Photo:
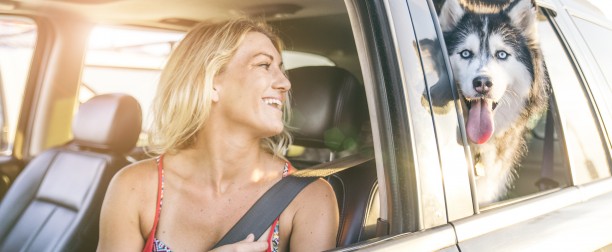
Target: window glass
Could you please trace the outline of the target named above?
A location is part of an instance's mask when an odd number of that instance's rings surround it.
[[[335,66],[335,63],[329,59],[323,56],[318,55],[309,53],[292,51],[283,51],[282,55],[284,63],[285,69],[287,70],[305,66]]]
[[[142,107],[143,117],[143,131],[137,146],[143,146],[146,142],[146,128],[150,123],[149,109],[155,94],[160,74],[172,49],[184,36],[185,32],[145,29],[139,29],[131,27],[107,27],[101,26],[94,28],[90,36],[88,48],[83,71],[79,99],[81,103],[96,95],[108,93],[126,93],[136,98]],[[329,58],[315,54],[292,51],[286,51],[282,53],[286,69],[316,65],[331,66],[336,65]]]
[[[32,20],[20,17],[4,16],[0,16],[0,84],[1,88],[0,117],[1,122],[0,137],[1,138],[0,147],[1,152],[8,153],[11,148],[13,140],[15,136],[16,128],[19,117],[25,87],[31,63],[37,36],[37,26]]]
[[[559,133],[561,125],[558,115],[557,106],[553,98],[552,105],[549,101],[550,110],[541,115],[537,115],[531,118],[528,125],[529,129],[524,136],[526,140],[526,153],[516,168],[516,178],[508,193],[507,198],[511,199],[529,195],[555,188],[565,187],[570,184],[569,180],[570,176],[566,160],[562,138]],[[568,77],[564,80],[576,79],[566,54],[548,20],[544,14],[540,12],[537,17],[539,21],[538,28],[540,43],[553,88],[553,96],[558,96],[556,102],[560,103],[560,97],[564,96],[563,90],[556,89],[562,87],[563,75],[571,73],[573,77]],[[563,60],[563,64],[558,62]],[[579,87],[579,83],[574,84]]]
[[[81,103],[95,95],[118,92],[128,94],[136,98],[142,107],[143,117],[143,125],[148,125],[148,111],[155,93],[161,70],[174,45],[184,37],[184,32],[145,29],[108,27],[96,27],[92,32],[89,39],[88,49],[83,70],[79,99]],[[141,135],[138,145],[144,144],[146,128]]]
[[[581,184],[601,178],[610,176],[610,171],[600,129],[587,92],[572,62],[558,37],[548,22],[541,22],[539,28],[543,53],[546,60],[552,87],[554,91],[566,147],[574,184]],[[605,54],[605,49],[600,51]]]
[[[581,34],[584,38],[597,62],[600,67],[607,67],[612,66],[612,50],[610,50],[610,41],[612,41],[612,29],[603,26],[578,17],[572,16],[573,20],[578,27]],[[608,85],[608,89],[612,84],[612,71],[606,71],[602,69]]]
[[[520,198],[555,188],[563,187],[568,185],[569,171],[565,162],[565,155],[557,133],[560,124],[558,119],[554,119],[556,113],[551,113],[551,119],[547,122],[547,113],[534,115],[528,119],[527,128],[523,136],[525,140],[525,148],[521,148],[516,165],[512,169],[509,180],[508,191],[492,202],[480,203],[479,208],[484,210],[514,202]],[[460,177],[466,182],[469,178],[462,168],[468,166],[461,136],[460,127],[466,127],[469,108],[465,101],[458,103],[456,97],[450,90],[444,69],[438,70],[440,77],[425,64],[426,76],[428,82],[436,84],[429,87],[429,94],[435,122],[437,140],[439,145],[442,168],[445,173],[444,180],[446,191],[449,220],[456,219],[461,213],[458,208],[466,206],[454,201],[472,198],[465,192],[460,191],[460,181],[454,178]],[[475,183],[472,187],[475,196],[482,192],[476,191],[480,181],[488,176],[499,176],[483,166],[479,159],[481,155],[477,154],[479,150],[477,145],[471,145],[471,164],[473,179]],[[540,31],[545,30],[540,36],[555,36],[545,16],[540,13],[538,17],[541,26]],[[551,128],[549,142],[545,139],[547,123]],[[501,156],[505,153],[500,153],[494,157],[496,161],[505,158],[515,158],[510,156]],[[428,48],[426,41],[421,41],[420,48]],[[456,113],[457,107],[463,111],[463,115]],[[427,53],[422,56],[427,64]],[[544,58],[548,65],[555,63],[548,63],[550,59]],[[542,47],[549,46],[545,43],[540,43]],[[458,212],[453,217],[453,211]],[[563,51],[559,55],[566,55]],[[508,104],[501,104],[501,106],[508,106]],[[504,95],[512,95],[511,92]],[[553,146],[548,148],[547,144]],[[551,169],[542,167],[553,167]]]
[[[419,44],[426,84],[423,88],[421,99],[416,99],[422,103],[416,108],[428,110],[433,118],[426,120],[419,119],[419,123],[415,123],[415,127],[419,126],[432,128],[432,120],[435,133],[435,139],[438,144],[438,152],[442,174],[444,186],[453,190],[445,190],[448,220],[454,220],[459,219],[473,213],[473,206],[471,200],[471,193],[468,186],[469,172],[465,146],[461,138],[459,117],[460,106],[456,99],[457,94],[451,83],[443,61],[442,54],[446,53],[435,38],[437,37],[434,29],[423,29],[415,28],[418,34],[427,38],[419,40]],[[433,169],[433,165],[428,164],[426,170]],[[418,128],[419,132],[425,130]]]
[[[529,195],[554,188],[565,187],[569,184],[569,171],[565,162],[566,159],[564,149],[558,133],[559,123],[558,118],[551,114],[551,121],[547,121],[547,116],[550,111],[546,111],[543,115],[531,119],[530,128],[525,135],[527,148],[525,155],[519,164],[515,167],[516,171],[516,179],[508,192],[507,199],[512,199]],[[547,141],[551,141],[552,148],[548,151]],[[547,129],[547,123],[552,123],[552,128]],[[552,129],[552,134],[545,131]],[[552,139],[545,139],[550,136]],[[553,167],[551,169],[545,167]]]
[[[578,17],[572,16],[573,19],[581,34],[589,48],[597,64],[593,64],[593,68],[597,67],[603,74],[605,81],[594,81],[589,83],[590,89],[596,94],[594,100],[595,99],[598,105],[603,121],[608,125],[612,124],[612,99],[608,99],[612,96],[612,50],[610,50],[609,45],[612,40],[612,30],[610,26],[606,27],[598,23],[595,23]],[[607,127],[608,137],[612,136],[612,128]]]
[[[426,1],[409,1],[408,6],[412,20],[416,24],[413,28],[417,40],[412,42],[408,36],[401,34],[397,36],[399,45],[397,49],[402,55],[401,64],[404,68],[404,73],[406,80],[404,87],[404,94],[408,101],[409,115],[413,132],[413,143],[415,154],[415,164],[418,180],[419,194],[422,199],[419,206],[423,212],[420,218],[423,229],[446,224],[450,220],[466,216],[461,205],[466,206],[470,215],[473,209],[468,188],[467,166],[464,146],[457,139],[458,122],[456,109],[450,82],[441,56],[445,53],[440,45],[433,21]],[[418,58],[409,59],[411,51],[418,52]],[[411,22],[408,20],[396,20],[397,23]],[[413,31],[402,28],[407,33]],[[390,8],[399,8],[399,4]],[[444,190],[452,186],[453,190]]]

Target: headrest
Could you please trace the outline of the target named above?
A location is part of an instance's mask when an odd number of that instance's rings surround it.
[[[115,153],[125,153],[133,149],[137,141],[141,131],[142,119],[142,114],[140,106],[137,100],[131,96],[126,94],[102,94],[94,97],[82,104],[80,106],[72,124],[72,129],[74,137],[74,144],[79,146],[88,147],[109,151]]]
[[[351,73],[338,67],[322,66],[311,66],[293,69],[288,71],[288,75],[291,82],[292,106],[292,119],[290,125],[295,128],[293,134],[296,145],[318,148],[328,148],[334,151],[340,151],[346,149],[348,145],[357,143],[357,136],[364,121],[368,116],[363,86],[359,82]]]

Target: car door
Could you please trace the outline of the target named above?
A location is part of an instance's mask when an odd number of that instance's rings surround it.
[[[379,221],[386,235],[374,241],[362,243],[342,250],[354,249],[394,251],[419,250],[469,251],[578,250],[596,250],[612,243],[605,233],[612,221],[609,141],[604,127],[608,110],[593,101],[602,94],[593,94],[596,88],[589,78],[602,81],[602,76],[591,77],[594,67],[600,67],[591,59],[584,59],[585,48],[562,3],[558,1],[541,1],[538,20],[545,61],[548,65],[552,84],[551,121],[547,121],[545,115],[534,119],[533,129],[529,131],[529,150],[518,169],[519,177],[507,198],[495,204],[481,208],[475,201],[473,161],[466,141],[462,118],[463,108],[456,101],[456,94],[448,61],[438,54],[445,51],[432,1],[389,1],[359,3],[347,1],[355,10],[351,17],[361,55],[368,63],[363,71],[371,114],[376,114],[376,123],[373,131],[378,140],[379,182],[383,180],[387,187],[381,191],[381,205],[386,206]],[[559,183],[552,188],[541,190],[533,182],[541,178],[543,163],[548,162],[543,154],[547,148],[553,151],[553,178]],[[553,148],[544,147],[547,141],[542,128],[547,123],[554,123]],[[435,88],[448,85],[452,91],[444,96],[435,96]]]

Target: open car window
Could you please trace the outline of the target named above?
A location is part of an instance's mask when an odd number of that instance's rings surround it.
[[[146,142],[147,128],[150,122],[150,108],[156,89],[160,74],[172,50],[183,38],[186,33],[178,31],[140,28],[136,27],[100,26],[93,29],[89,37],[89,41],[79,93],[79,102],[82,103],[94,96],[109,93],[125,93],[137,98],[143,110],[143,130],[137,146],[144,146]],[[282,53],[286,70],[306,66],[335,66],[334,62],[328,58],[317,54],[287,50]]]
[[[29,73],[37,38],[37,24],[32,20],[24,17],[0,15],[0,122],[0,152],[10,155],[11,148],[16,134],[24,92],[28,78]]]

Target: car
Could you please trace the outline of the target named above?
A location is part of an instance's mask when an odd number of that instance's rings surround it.
[[[297,168],[328,167],[351,159],[348,169],[326,177],[336,192],[341,212],[337,251],[550,251],[612,251],[612,169],[612,52],[608,44],[612,39],[612,23],[603,10],[586,0],[538,0],[538,32],[551,83],[550,111],[532,120],[527,136],[528,148],[517,169],[517,177],[506,198],[492,204],[478,205],[474,181],[477,174],[463,123],[466,106],[456,99],[445,104],[445,112],[436,111],[437,101],[426,94],[433,85],[444,85],[458,98],[434,2],[430,0],[313,0],[225,1],[75,0],[0,0],[0,241],[0,251],[86,251],[96,249],[100,204],[110,177],[122,166],[145,158],[149,108],[161,70],[172,49],[196,23],[220,21],[242,15],[264,20],[276,29],[285,43],[284,62],[294,90],[296,143],[286,155]],[[138,123],[133,144],[113,143],[102,147],[92,144],[104,122],[110,107],[132,97],[139,103],[117,112]],[[543,189],[534,184],[544,177],[556,182]],[[87,167],[98,170],[87,181],[81,171]],[[127,125],[119,124],[118,131],[131,131]],[[72,194],[83,188],[84,193],[75,199]],[[142,110],[142,127],[139,120],[138,105]],[[352,86],[350,93],[338,87]],[[52,185],[51,175],[61,183]],[[115,150],[129,145],[129,150]]]

